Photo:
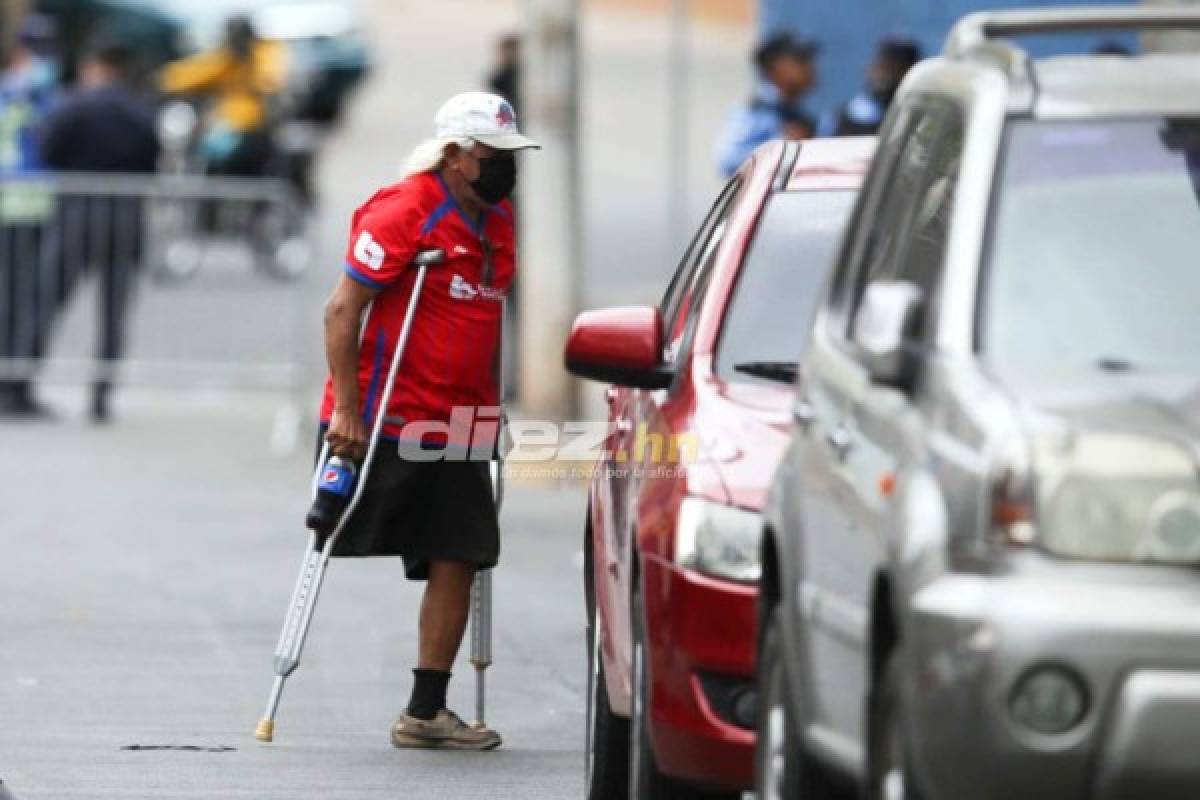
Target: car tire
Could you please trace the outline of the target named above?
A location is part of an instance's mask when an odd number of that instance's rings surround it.
[[[588,628],[588,671],[585,762],[585,787],[587,800],[626,800],[629,787],[629,721],[613,713],[610,705],[600,644],[601,638],[593,602]]]
[[[607,692],[607,685],[601,649],[602,636],[595,592],[594,557],[590,503],[587,512],[583,547],[588,679],[587,687],[585,765],[585,797],[589,800],[626,800],[628,791],[629,721],[613,713]]]
[[[633,646],[633,714],[630,721],[629,776],[628,800],[738,800],[742,793],[708,793],[666,776],[658,769],[648,730],[648,715],[649,687],[644,630],[644,616],[640,590],[635,592],[632,612]]]
[[[840,796],[830,783],[824,771],[807,756],[799,733],[787,677],[783,639],[784,635],[781,611],[777,607],[767,614],[758,657],[758,673],[759,699],[755,769],[758,800],[834,800]]]
[[[864,794],[867,800],[921,800],[922,796],[913,780],[909,754],[905,739],[901,698],[901,664],[898,651],[893,650],[871,695],[868,710],[868,724],[867,785]]]

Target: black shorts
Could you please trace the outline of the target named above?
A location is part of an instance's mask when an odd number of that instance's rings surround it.
[[[499,554],[499,530],[489,462],[446,460],[424,462],[402,459],[396,441],[380,440],[361,500],[334,547],[333,557],[402,556],[409,580],[428,580],[430,561],[462,561],[476,564],[481,570],[496,566]],[[320,431],[318,449],[323,442],[324,429]]]

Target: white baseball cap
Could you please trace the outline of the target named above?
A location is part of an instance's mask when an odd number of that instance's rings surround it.
[[[516,150],[540,148],[539,144],[519,132],[515,111],[510,103],[498,95],[481,92],[465,92],[452,97],[438,111],[435,118],[436,136],[440,138],[469,138],[500,150]]]

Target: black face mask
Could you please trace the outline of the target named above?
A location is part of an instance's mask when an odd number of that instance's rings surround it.
[[[480,173],[478,179],[470,184],[474,192],[488,205],[494,205],[509,197],[515,188],[517,176],[516,158],[510,153],[499,153],[488,158],[479,159]]]

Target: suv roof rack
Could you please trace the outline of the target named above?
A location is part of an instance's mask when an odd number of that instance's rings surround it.
[[[962,18],[951,30],[942,53],[948,57],[963,57],[979,50],[997,38],[1023,35],[1126,30],[1146,31],[1159,30],[1200,30],[1200,9],[1162,8],[1077,7],[986,12],[972,13]]]

